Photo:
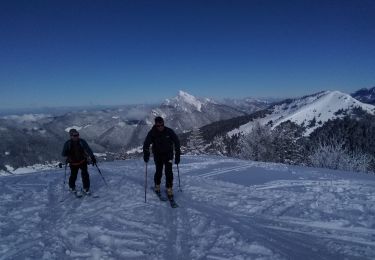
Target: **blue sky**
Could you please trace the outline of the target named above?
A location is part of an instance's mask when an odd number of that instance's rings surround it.
[[[338,90],[349,93],[361,88],[375,86],[375,0],[353,0],[269,1],[265,0],[227,1],[146,1],[139,0],[107,1],[84,0],[44,1],[39,0],[27,1],[10,0],[0,2],[0,108],[53,106],[126,104],[155,102],[176,95],[180,89],[197,96],[218,98],[227,97],[293,97],[312,93],[322,90]]]

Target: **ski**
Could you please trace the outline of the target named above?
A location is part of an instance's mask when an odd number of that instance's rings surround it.
[[[83,192],[82,193],[84,197],[99,198],[99,195],[91,193],[91,192],[87,194],[88,193]]]
[[[85,192],[82,188],[81,191],[82,196],[87,197],[98,198],[100,197],[96,194],[93,194],[91,191],[87,192]]]
[[[155,192],[155,191],[154,187],[151,187],[151,189],[156,195],[159,199],[159,200],[164,202],[169,201],[170,205],[172,208],[176,208],[180,206],[176,202],[173,197],[172,198],[168,198],[168,195],[163,196],[161,192]]]
[[[168,199],[172,208],[175,208],[179,207],[179,206],[173,198],[172,199]]]
[[[69,194],[69,196],[65,196],[60,199],[59,202],[61,203],[67,200],[70,196]]]
[[[179,206],[175,200],[174,201],[174,196],[172,195],[173,196],[168,196],[168,192],[166,195],[169,202],[170,202],[170,206],[173,208],[175,208],[179,207]]]
[[[176,208],[179,207],[179,206],[176,201],[172,198],[164,197],[161,192],[155,192],[154,187],[151,187],[151,188],[159,199],[161,200],[159,201],[169,201],[170,205],[172,208]]]
[[[82,192],[81,192],[76,191],[72,193],[77,197],[75,198],[82,198],[83,196]]]
[[[94,198],[100,198],[100,196],[96,194],[91,193],[91,192],[88,194],[82,191],[78,191],[72,192],[74,191],[69,191],[69,194],[60,199],[59,202],[61,203],[65,201],[69,198],[71,197],[70,194],[74,195],[77,198],[89,197]]]
[[[75,191],[76,192],[70,191],[69,190],[69,194],[61,198],[59,201],[61,203],[65,201],[72,196],[69,195],[71,194],[73,195],[77,198],[82,198],[83,196],[83,194],[79,192]]]
[[[167,201],[168,199],[166,197],[162,196],[161,192],[156,192],[154,188],[155,187],[151,187],[151,189],[156,195],[159,199],[161,201]]]

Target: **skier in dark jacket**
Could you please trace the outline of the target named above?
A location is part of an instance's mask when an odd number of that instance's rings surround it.
[[[69,163],[71,172],[69,180],[69,186],[71,191],[76,192],[75,184],[77,177],[79,169],[81,169],[81,174],[83,186],[83,190],[86,194],[90,194],[90,180],[87,168],[88,157],[90,157],[93,165],[97,164],[96,163],[96,159],[92,151],[87,142],[83,139],[79,138],[79,132],[75,129],[71,129],[69,132],[71,139],[65,142],[62,153],[62,156],[66,157],[66,163]]]
[[[175,160],[175,164],[180,164],[180,142],[177,136],[174,131],[170,128],[164,126],[164,122],[163,118],[159,116],[155,118],[155,123],[151,130],[148,133],[143,145],[144,161],[148,163],[150,155],[149,147],[152,143],[152,149],[156,170],[154,177],[155,188],[155,192],[160,194],[160,185],[162,176],[163,166],[165,167],[166,182],[167,194],[169,199],[173,199],[173,174],[172,167],[173,157]],[[173,149],[175,152],[175,159],[174,156]]]

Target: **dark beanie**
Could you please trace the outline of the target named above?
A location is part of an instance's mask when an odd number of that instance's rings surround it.
[[[79,132],[75,129],[73,128],[69,130],[69,134],[71,135],[75,134],[79,134]]]
[[[158,116],[156,117],[155,118],[155,123],[164,123],[164,121],[162,117]]]

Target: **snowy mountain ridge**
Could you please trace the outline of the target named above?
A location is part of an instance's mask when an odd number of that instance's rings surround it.
[[[0,165],[0,169],[6,170],[5,165],[15,168],[53,161],[60,160],[61,147],[68,137],[67,133],[72,127],[79,130],[82,138],[86,139],[94,151],[101,153],[107,153],[109,159],[124,154],[142,144],[144,139],[154,122],[155,116],[162,116],[165,120],[167,126],[172,128],[179,134],[210,123],[243,115],[247,112],[225,105],[217,103],[207,98],[198,98],[183,91],[179,91],[178,95],[159,105],[130,105],[94,110],[87,109],[71,111],[60,115],[30,114],[7,116],[0,117]],[[262,108],[262,104],[257,104],[252,108],[247,110],[248,112]]]
[[[343,93],[336,91],[326,91],[300,98],[292,99],[277,103],[263,111],[268,102],[254,103],[247,103],[242,107],[234,107],[205,98],[198,98],[183,91],[179,91],[178,95],[159,105],[132,105],[108,109],[75,111],[58,116],[49,116],[45,114],[31,114],[0,117],[0,124],[0,169],[6,170],[6,165],[15,169],[26,166],[60,160],[61,147],[68,137],[67,132],[71,128],[79,129],[82,137],[88,141],[94,151],[100,153],[106,153],[109,160],[123,154],[127,156],[128,152],[140,146],[153,123],[155,115],[165,117],[166,125],[172,128],[179,134],[189,132],[194,128],[208,126],[214,123],[213,127],[206,128],[213,133],[205,136],[226,135],[250,132],[255,122],[275,127],[289,120],[305,128],[304,134],[308,135],[329,120],[342,117],[346,114],[356,113],[358,108],[374,115],[374,107],[368,104],[364,104]],[[258,111],[262,113],[250,114],[245,111]]]
[[[375,106],[369,104],[365,104],[353,98],[349,95],[338,91],[325,91],[300,98],[284,101],[274,105],[268,109],[271,111],[264,118],[260,118],[254,121],[251,121],[228,133],[229,136],[240,133],[249,133],[256,122],[258,122],[262,125],[270,125],[274,128],[284,122],[289,121],[296,123],[298,125],[305,127],[304,135],[306,136],[310,135],[313,131],[329,120],[342,117],[347,113],[352,113],[357,109],[361,109],[367,113],[371,114],[375,114]]]
[[[14,120],[21,123],[26,122],[34,122],[45,118],[52,117],[52,115],[50,114],[24,114],[20,115],[11,115],[0,117],[3,119]]]

